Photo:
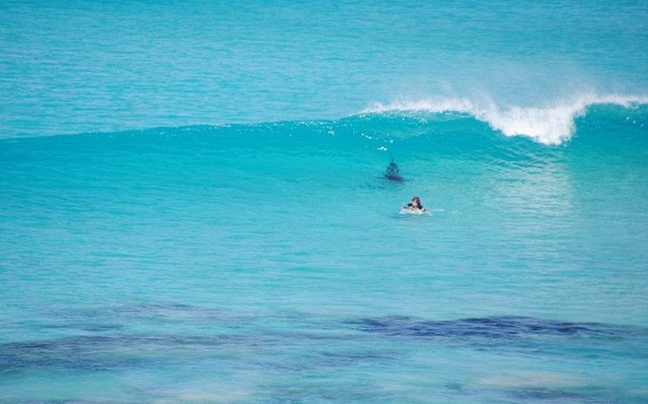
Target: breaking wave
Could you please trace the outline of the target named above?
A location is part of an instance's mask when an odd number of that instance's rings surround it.
[[[572,137],[576,129],[575,120],[585,115],[590,107],[598,105],[614,105],[629,109],[648,104],[648,97],[644,96],[622,95],[585,95],[569,101],[559,102],[552,105],[541,107],[527,107],[519,106],[501,107],[490,101],[478,102],[463,98],[430,99],[408,102],[397,102],[389,104],[376,103],[364,110],[362,114],[378,114],[422,112],[429,113],[456,113],[468,115],[486,123],[493,129],[499,131],[507,136],[526,136],[538,142],[549,145],[559,145]]]

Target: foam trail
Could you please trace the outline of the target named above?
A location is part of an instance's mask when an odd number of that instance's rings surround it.
[[[610,95],[604,96],[588,95],[577,98],[573,101],[562,103],[549,107],[527,107],[515,106],[507,108],[502,108],[491,102],[484,106],[464,98],[423,100],[412,102],[385,104],[375,103],[361,113],[415,112],[442,113],[452,112],[471,115],[507,136],[527,136],[538,142],[549,145],[558,145],[571,138],[575,130],[575,119],[584,115],[590,106],[605,104],[618,105],[626,108],[636,105],[648,103],[648,97],[644,96]]]

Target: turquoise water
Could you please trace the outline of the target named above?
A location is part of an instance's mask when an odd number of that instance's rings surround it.
[[[0,403],[642,403],[648,400],[648,91],[648,8],[640,2],[434,3],[358,1],[335,5],[310,2],[134,2],[3,2],[0,14],[0,188]],[[401,215],[398,209],[417,194],[433,216]],[[393,157],[406,181],[393,183],[382,176]]]

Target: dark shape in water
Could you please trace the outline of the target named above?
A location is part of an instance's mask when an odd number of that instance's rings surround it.
[[[392,159],[388,166],[387,167],[384,177],[389,180],[392,181],[399,182],[403,182],[404,180],[402,176],[400,175],[398,166],[392,158]]]
[[[426,321],[409,317],[400,317],[394,316],[375,319],[364,319],[356,323],[363,331],[391,336],[425,338],[434,338],[443,337],[450,338],[509,339],[520,338],[528,336],[550,336],[583,337],[591,338],[604,336],[613,337],[619,335],[619,330],[601,324],[591,323],[575,323],[523,317],[506,317],[472,318],[449,321]]]

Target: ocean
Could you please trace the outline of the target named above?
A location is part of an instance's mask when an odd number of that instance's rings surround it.
[[[377,1],[321,2],[309,1],[4,1],[0,5],[0,398],[0,403],[46,404],[211,403],[646,403],[648,399],[648,7],[643,1]],[[407,215],[400,208],[417,195],[431,215]],[[403,181],[391,181],[384,175],[390,161],[397,164]]]

